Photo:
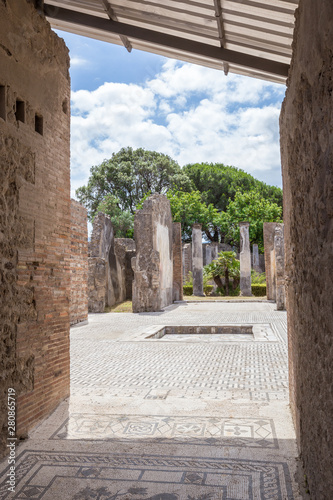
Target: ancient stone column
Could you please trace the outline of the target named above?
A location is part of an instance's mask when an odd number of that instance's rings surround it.
[[[260,272],[260,268],[259,255],[258,245],[257,244],[253,244],[253,264],[253,268],[256,272]]]
[[[252,296],[251,285],[251,257],[249,235],[249,222],[242,222],[239,224],[240,228],[240,287],[242,296]]]
[[[188,244],[183,244],[182,252],[183,258],[182,256],[183,264],[183,282],[185,283],[189,277],[189,273],[192,272],[192,247],[191,243],[186,243]]]
[[[275,259],[275,268],[276,280],[275,285],[276,289],[275,294],[276,298],[277,310],[285,310],[285,262],[284,239],[284,224],[279,224],[275,229],[274,243]]]
[[[162,310],[173,302],[173,268],[172,245],[173,232],[172,223],[172,218],[169,199],[165,195],[155,194],[145,200],[141,209],[136,211],[134,222],[134,236],[136,247],[136,257],[132,259],[132,268],[134,272],[134,278],[132,292],[132,306],[133,312],[154,312]]]
[[[203,264],[202,241],[202,228],[201,224],[194,224],[192,228],[192,255],[193,289],[193,296],[204,296],[203,289]]]
[[[181,222],[175,222],[172,224],[173,230],[173,301],[178,301],[183,300],[183,286],[182,263],[182,250],[181,227]]]
[[[275,300],[275,274],[274,267],[275,267],[274,260],[275,262],[274,253],[274,243],[275,229],[278,225],[278,223],[272,222],[264,222],[263,226],[264,246],[265,264],[266,280],[267,300]]]
[[[212,261],[217,259],[218,257],[218,253],[219,249],[218,247],[218,243],[212,243],[211,248],[211,253]]]
[[[206,265],[210,264],[212,261],[212,252],[211,245],[209,244],[207,245],[206,246]]]

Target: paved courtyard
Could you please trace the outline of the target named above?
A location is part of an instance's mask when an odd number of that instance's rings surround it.
[[[261,302],[196,302],[176,304],[159,313],[132,314],[128,313],[90,315],[88,325],[73,328],[71,332],[71,396],[17,448],[17,485],[15,495],[8,493],[6,485],[6,460],[1,467],[0,499],[87,500],[149,500],[246,500],[250,499],[281,500],[302,499],[295,478],[297,467],[295,437],[288,404],[287,328],[286,312],[275,312],[275,303]],[[185,325],[183,332],[175,327]]]

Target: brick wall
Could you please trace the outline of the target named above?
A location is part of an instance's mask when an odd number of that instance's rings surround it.
[[[0,2],[0,97],[0,254],[1,302],[0,315],[1,343],[0,356],[2,371],[0,418],[2,453],[6,436],[5,403],[7,387],[14,387],[17,393],[17,423],[18,435],[22,435],[55,408],[59,402],[69,394],[69,351],[70,229],[69,107],[70,91],[68,52],[62,40],[50,29],[49,25],[26,0],[15,0],[15,2]]]
[[[70,263],[71,277],[70,313],[70,325],[88,320],[88,241],[87,218],[87,211],[81,204],[74,200],[71,200],[71,259]]]
[[[333,264],[333,168],[333,93],[332,89],[333,61],[333,0],[301,0],[297,15],[294,37],[294,49],[286,96],[281,113],[281,147],[283,176],[287,298],[290,374],[290,398],[301,454],[312,500],[329,500],[333,499],[333,454],[332,450],[333,436],[333,399],[332,395],[333,379],[333,307],[332,286]]]

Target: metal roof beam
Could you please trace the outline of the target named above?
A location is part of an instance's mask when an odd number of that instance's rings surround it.
[[[221,4],[220,0],[214,0],[215,14],[216,19],[217,21],[219,36],[221,47],[224,47],[226,42],[225,32],[224,27],[223,21]]]
[[[102,0],[105,10],[107,13],[111,21],[118,21],[117,17],[108,0]],[[132,48],[132,46],[130,42],[126,36],[122,35],[119,36],[123,44],[128,51],[129,52],[131,52]]]
[[[226,49],[178,37],[147,29],[77,12],[63,8],[59,8],[45,4],[45,14],[48,18],[63,22],[95,29],[101,31],[117,34],[154,44],[179,50],[186,52],[203,56],[214,60],[218,60],[223,62],[254,69],[287,78],[288,75],[289,65],[287,64]]]

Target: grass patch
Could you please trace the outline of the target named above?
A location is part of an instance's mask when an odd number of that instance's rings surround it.
[[[131,314],[132,310],[132,301],[124,301],[124,302],[114,305],[115,306],[105,308],[105,313],[110,313],[108,312],[116,313],[120,313],[124,312],[128,313],[129,311]]]

